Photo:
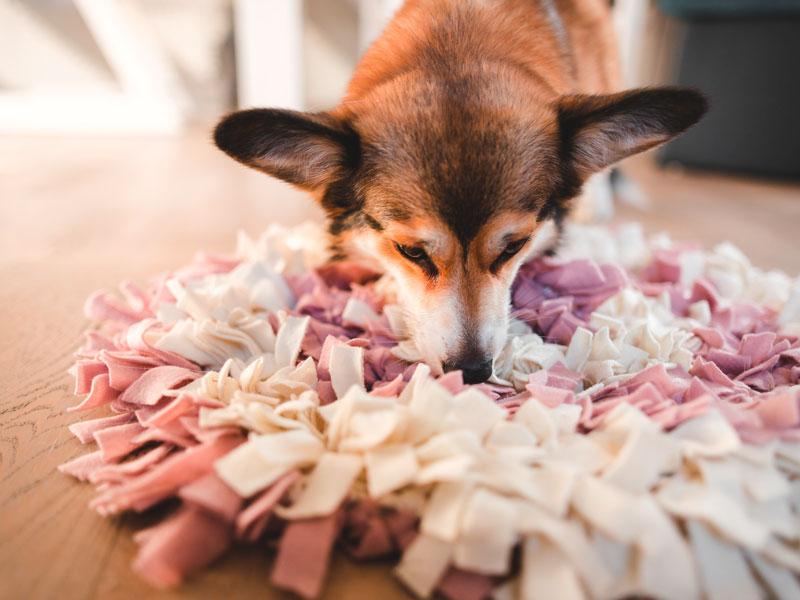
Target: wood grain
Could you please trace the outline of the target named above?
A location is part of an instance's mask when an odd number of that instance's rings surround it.
[[[156,593],[129,571],[135,548],[130,534],[144,522],[142,516],[105,520],[86,508],[93,490],[57,472],[57,465],[86,451],[66,429],[77,417],[64,411],[74,400],[67,371],[86,324],[81,312],[84,298],[95,289],[112,287],[123,278],[142,281],[156,272],[186,263],[196,249],[230,250],[237,228],[256,234],[271,220],[293,223],[321,216],[308,198],[276,182],[236,166],[212,149],[203,133],[175,139],[88,140],[37,138],[0,138],[0,365],[0,598],[273,598],[284,597],[267,586],[271,552],[267,547],[240,548],[174,591]],[[642,160],[631,167],[653,200],[653,212],[637,216],[652,229],[666,229],[681,239],[734,240],[762,266],[800,271],[797,231],[800,221],[800,186],[769,184],[703,175],[664,174]],[[357,565],[337,555],[325,596],[331,598],[407,598],[384,564]]]

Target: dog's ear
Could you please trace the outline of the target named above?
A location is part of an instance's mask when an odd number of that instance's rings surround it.
[[[582,180],[620,160],[663,143],[678,135],[697,122],[708,109],[707,99],[699,92],[690,88],[666,87],[637,89],[609,95],[569,95],[561,98],[557,107],[562,148],[574,173]]]
[[[358,161],[359,138],[354,131],[328,113],[308,113],[279,109],[251,109],[232,113],[221,120],[214,132],[214,140],[217,146],[231,157],[246,165],[308,190],[321,189]]]

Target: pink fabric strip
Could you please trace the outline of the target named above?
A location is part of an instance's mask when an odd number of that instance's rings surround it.
[[[58,466],[58,470],[63,473],[70,475],[82,481],[87,481],[92,473],[106,466],[107,463],[103,460],[102,452],[100,450],[93,452],[78,456]]]
[[[122,414],[77,422],[70,425],[69,430],[84,444],[94,441],[94,434],[99,431],[114,426],[129,423],[135,418],[129,413]]]
[[[232,523],[240,511],[243,500],[214,473],[210,473],[180,488],[178,495],[187,503],[204,509],[213,514],[226,523]]]
[[[481,574],[465,571],[452,566],[445,574],[438,586],[437,589],[444,597],[450,600],[483,600],[490,597],[492,591],[495,585],[494,578]]]
[[[179,488],[211,472],[215,460],[224,455],[240,444],[243,439],[239,436],[226,436],[209,443],[193,447],[172,456],[138,478],[110,488],[95,498],[89,505],[102,513],[117,513],[124,510],[143,510],[176,493]]]
[[[92,379],[91,388],[89,393],[84,400],[77,405],[68,408],[67,411],[77,411],[90,409],[110,403],[118,397],[119,392],[111,388],[109,384],[109,376],[106,372],[96,376]]]
[[[94,438],[103,454],[104,459],[108,462],[113,462],[123,457],[142,445],[143,442],[136,442],[134,438],[146,430],[137,422],[133,422],[102,429],[94,433]]]
[[[133,569],[153,586],[163,589],[173,587],[181,582],[186,574],[205,566],[224,553],[230,545],[232,538],[230,526],[197,507],[183,507],[177,513],[146,535],[139,538],[142,544],[133,564]]]
[[[299,471],[292,471],[283,476],[248,505],[236,518],[235,529],[237,537],[249,541],[255,541],[262,534],[274,507],[283,497],[300,476]]]
[[[138,455],[134,458],[115,464],[105,464],[100,468],[90,474],[88,478],[91,482],[96,484],[108,482],[109,483],[121,483],[148,470],[158,463],[172,451],[173,447],[167,444],[162,444]]]
[[[127,388],[120,396],[120,400],[131,404],[148,405],[155,405],[163,396],[166,391],[187,383],[199,377],[200,373],[180,367],[166,365],[149,369]]]
[[[281,539],[271,578],[272,583],[276,586],[295,593],[306,599],[316,598],[320,594],[327,571],[331,553],[340,527],[341,513],[338,512],[325,517],[289,522]]]

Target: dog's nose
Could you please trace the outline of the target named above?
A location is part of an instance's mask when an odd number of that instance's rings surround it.
[[[463,381],[468,384],[482,383],[491,377],[493,369],[493,363],[492,359],[482,359],[477,360],[471,359],[456,361],[444,365],[446,371],[458,370],[462,370]]]

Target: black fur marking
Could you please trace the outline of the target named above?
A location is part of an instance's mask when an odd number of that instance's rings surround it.
[[[389,206],[381,209],[383,215],[387,218],[391,220],[396,220],[401,221],[410,219],[413,215],[413,212],[408,209],[408,208],[400,206]]]
[[[328,259],[328,262],[340,262],[346,260],[348,257],[347,253],[343,250],[339,248],[335,244],[331,248],[331,252]]]
[[[572,159],[572,147],[576,130],[573,123],[563,120],[559,110],[558,121],[558,161],[556,185],[552,192],[537,216],[537,221],[542,222],[548,219],[553,219],[557,226],[565,217],[568,211],[566,202],[580,193],[583,183],[575,169]]]
[[[379,232],[384,230],[384,226],[373,217],[369,214],[363,213],[363,218],[366,225]]]
[[[362,223],[358,209],[348,210],[348,211],[329,215],[328,231],[333,236],[337,236],[345,232],[358,226]]]
[[[420,265],[428,279],[431,281],[437,280],[439,276],[439,271],[437,267],[430,261]]]
[[[345,156],[347,160],[343,164],[338,176],[327,186],[321,198],[321,204],[329,218],[329,232],[335,236],[340,234],[347,230],[367,224],[363,212],[364,200],[357,183],[360,175],[362,158],[360,144],[356,143],[346,148]],[[353,137],[357,140],[357,135],[353,132]]]

